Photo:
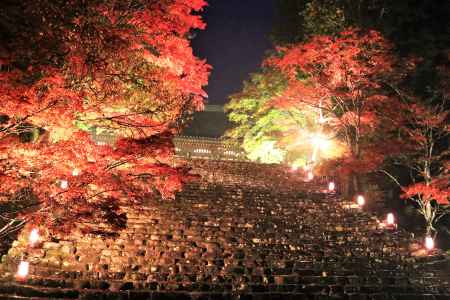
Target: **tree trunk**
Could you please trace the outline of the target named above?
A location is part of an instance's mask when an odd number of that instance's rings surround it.
[[[426,221],[426,235],[431,237],[434,232],[434,229],[433,224],[434,220],[433,215],[434,215],[433,210],[433,208],[430,201],[427,201],[424,206],[424,214]]]
[[[346,198],[351,198],[356,194],[359,192],[359,184],[360,186],[359,180],[357,175],[353,173],[349,173],[351,174],[339,176],[339,180],[341,185],[341,194]]]
[[[354,194],[357,194],[361,192],[360,186],[360,182],[358,174],[352,173],[352,178],[353,190]]]

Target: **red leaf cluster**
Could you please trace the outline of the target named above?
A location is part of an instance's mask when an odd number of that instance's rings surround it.
[[[441,205],[450,205],[450,190],[448,186],[448,178],[440,180],[436,180],[431,184],[428,185],[424,182],[416,183],[409,186],[403,188],[403,192],[402,197],[408,199],[415,198],[413,197],[419,196],[421,197],[421,201],[425,203],[434,200]]]
[[[288,87],[284,93],[271,101],[269,105],[282,109],[291,108],[321,110],[327,121],[325,125],[330,132],[341,137],[347,144],[349,151],[346,160],[345,169],[358,173],[368,172],[376,169],[383,162],[383,156],[390,153],[384,151],[372,149],[380,141],[380,146],[385,144],[386,133],[392,130],[396,126],[392,120],[397,119],[398,110],[392,108],[400,103],[394,93],[386,91],[386,83],[392,83],[396,82],[405,75],[397,69],[400,63],[393,54],[391,44],[379,32],[373,31],[366,32],[352,27],[335,37],[327,36],[314,36],[309,40],[305,42],[278,49],[278,53],[265,61],[264,65],[276,68],[282,71],[288,79]]]
[[[10,2],[0,9],[0,16],[7,18],[0,39],[0,113],[3,117],[0,125],[0,200],[7,201],[15,193],[24,188],[31,188],[41,207],[33,214],[23,216],[56,227],[82,219],[111,220],[111,214],[120,213],[120,205],[140,202],[157,191],[165,198],[171,198],[190,177],[186,168],[174,166],[171,160],[173,153],[171,136],[179,130],[179,120],[187,114],[202,109],[205,93],[202,88],[207,82],[210,66],[194,56],[187,35],[192,29],[201,29],[205,26],[197,12],[207,4],[204,0],[124,1],[92,1],[76,0],[62,1],[40,0],[25,0],[18,3]],[[89,131],[103,130],[118,137],[115,145],[100,145],[93,141]],[[32,142],[24,142],[23,134],[35,134]]]

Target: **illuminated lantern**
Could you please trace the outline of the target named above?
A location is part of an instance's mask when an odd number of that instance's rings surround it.
[[[362,195],[358,195],[356,201],[357,199],[357,203],[360,207],[364,205],[365,203],[365,199]]]
[[[38,242],[39,238],[39,236],[38,229],[34,228],[30,233],[29,238],[29,242],[31,246],[32,246]]]
[[[18,277],[22,279],[23,279],[28,275],[29,271],[29,262],[25,261],[21,261],[18,267],[17,276]]]
[[[427,250],[433,250],[434,248],[434,241],[432,237],[428,236],[425,239],[425,246]]]
[[[80,170],[79,169],[75,169],[72,171],[72,175],[74,176],[78,176],[80,174]]]
[[[330,182],[328,186],[328,190],[331,192],[333,192],[335,189],[335,183],[334,182]]]
[[[67,180],[61,180],[60,182],[60,186],[62,189],[66,189],[68,188],[68,184]]]
[[[395,221],[393,213],[389,213],[388,212],[386,221],[387,225],[394,225]]]
[[[313,172],[309,171],[307,174],[307,179],[309,180],[313,180],[314,176]]]

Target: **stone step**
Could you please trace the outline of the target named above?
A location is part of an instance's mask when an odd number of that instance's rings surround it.
[[[377,230],[377,219],[372,215],[358,209],[346,209],[342,205],[351,203],[333,195],[317,192],[324,189],[324,184],[306,183],[280,191],[280,185],[262,184],[257,175],[253,187],[248,182],[243,185],[230,176],[228,183],[188,184],[175,201],[150,200],[149,206],[139,210],[127,209],[129,225],[114,238],[95,236],[79,236],[74,240],[43,243],[36,249],[27,249],[25,237],[16,242],[4,263],[9,265],[9,272],[15,272],[18,261],[25,252],[31,263],[29,280],[23,284],[25,293],[32,293],[33,297],[48,297],[48,293],[58,290],[67,292],[77,291],[79,299],[236,299],[241,294],[241,299],[261,300],[268,299],[393,299],[411,296],[413,300],[421,295],[450,293],[450,284],[431,262],[448,263],[447,258],[432,257],[421,259],[411,257],[409,247],[413,239],[403,231]]]
[[[101,291],[105,292],[118,291],[138,291],[143,289],[152,291],[159,290],[176,290],[193,292],[206,291],[239,291],[244,289],[249,293],[274,291],[283,292],[294,291],[309,294],[323,293],[333,291],[342,291],[347,294],[354,293],[406,293],[410,292],[421,293],[432,293],[436,294],[450,291],[448,284],[447,289],[439,288],[431,289],[433,282],[436,278],[431,277],[427,285],[419,284],[426,278],[402,277],[367,277],[351,275],[347,276],[341,276],[315,275],[311,273],[302,275],[290,273],[286,275],[267,275],[263,277],[252,277],[246,284],[206,281],[194,276],[191,282],[183,282],[177,283],[172,281],[168,282],[163,280],[156,281],[145,284],[118,280],[94,280],[90,279],[82,280],[62,280],[55,278],[32,277],[23,283],[16,283],[4,282],[0,284],[0,293],[42,297],[50,294],[54,297],[59,296],[68,298],[76,296],[76,291]]]
[[[38,286],[32,286],[23,284],[0,282],[0,294],[13,295],[24,297],[32,298],[69,299],[78,299],[79,295],[79,291],[71,289],[53,288]]]
[[[0,294],[0,300],[51,300],[56,298],[51,298],[35,297],[17,296],[14,295]],[[57,298],[60,300],[69,300],[70,298],[65,299],[63,298]]]
[[[195,293],[173,292],[159,292],[143,291],[121,292],[106,292],[84,291],[75,299],[86,300],[182,300],[242,300],[246,299],[251,300],[310,300],[341,299],[358,300],[362,299],[373,300],[383,299],[388,300],[446,300],[450,299],[450,294],[429,294],[399,293],[394,294],[376,293],[359,293],[343,294],[339,291],[326,294],[307,294],[299,292],[279,292],[275,291],[267,292],[258,292],[250,294],[240,293]],[[0,299],[5,300],[48,300],[52,299],[67,300],[74,298],[35,297],[31,297],[15,295],[0,294]]]

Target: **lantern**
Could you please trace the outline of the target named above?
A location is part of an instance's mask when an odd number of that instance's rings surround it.
[[[18,278],[23,279],[28,275],[29,271],[29,262],[25,261],[21,261],[19,264],[17,273],[17,277],[20,277]]]
[[[335,183],[333,182],[329,182],[328,187],[329,192],[333,192],[335,189]]]
[[[427,250],[433,250],[435,245],[434,246],[434,241],[432,237],[428,236],[425,239],[425,246]]]
[[[365,198],[361,195],[358,195],[356,200],[358,205],[361,207],[362,206],[364,206],[365,202]]]
[[[68,188],[68,184],[67,180],[61,180],[60,182],[60,186],[62,189],[66,189]]]
[[[388,225],[392,225],[390,226],[394,225],[395,221],[395,219],[393,213],[389,213],[387,214],[386,223]]]
[[[29,237],[29,242],[31,246],[32,246],[38,242],[39,238],[39,236],[38,229],[35,228],[31,230]]]

